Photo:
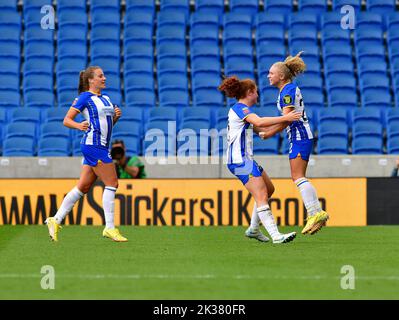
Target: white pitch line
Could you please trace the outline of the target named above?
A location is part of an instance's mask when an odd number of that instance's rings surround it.
[[[124,275],[110,274],[59,274],[55,273],[56,278],[87,279],[224,279],[247,280],[318,280],[341,279],[339,276],[333,277],[320,275],[308,276],[286,276],[278,275],[274,276],[268,275],[242,275],[220,276],[207,274],[201,275],[182,275],[160,274],[145,275],[141,274],[128,274]],[[362,280],[367,281],[374,280],[395,281],[399,281],[399,276],[392,275],[394,276],[356,276],[354,280]],[[16,278],[42,278],[43,274],[0,274],[0,278],[7,279]]]

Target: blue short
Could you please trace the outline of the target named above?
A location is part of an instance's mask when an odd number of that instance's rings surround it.
[[[294,159],[298,157],[299,154],[300,156],[303,160],[308,161],[313,148],[313,139],[309,139],[307,140],[294,140],[290,142],[289,157],[289,159]]]
[[[244,185],[248,182],[250,177],[258,177],[262,175],[263,169],[260,165],[258,165],[256,161],[247,159],[243,162],[245,163],[237,164],[228,164],[227,166],[231,173],[237,177],[243,184]]]
[[[100,162],[105,163],[111,163],[113,162],[109,149],[105,147],[81,144],[81,150],[84,157],[83,165],[84,164],[94,167]]]

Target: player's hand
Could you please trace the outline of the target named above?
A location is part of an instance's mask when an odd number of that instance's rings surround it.
[[[89,122],[88,121],[84,121],[80,123],[79,124],[79,130],[84,131],[86,131],[87,130],[89,126]]]
[[[122,113],[120,108],[119,107],[115,105],[114,109],[115,113],[115,120],[117,120],[121,117]]]
[[[267,132],[259,132],[259,134],[260,138],[264,140],[265,139],[267,138],[266,133]]]
[[[290,122],[298,120],[302,117],[302,113],[294,110],[295,111],[292,111],[285,115],[284,116],[286,119],[286,121],[290,121]]]

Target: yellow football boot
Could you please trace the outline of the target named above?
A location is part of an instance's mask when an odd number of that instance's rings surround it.
[[[308,233],[312,235],[319,231],[326,223],[326,222],[329,218],[328,213],[322,210],[314,215],[307,218],[307,222],[301,233],[303,234],[307,234]]]
[[[47,224],[50,237],[51,240],[54,241],[58,241],[58,233],[60,229],[62,229],[61,225],[59,225],[54,217],[50,217],[46,219],[45,223]]]
[[[103,237],[109,238],[113,240],[113,241],[120,242],[127,242],[128,240],[127,238],[123,237],[120,233],[118,229],[114,228],[113,229],[105,228],[103,231]]]

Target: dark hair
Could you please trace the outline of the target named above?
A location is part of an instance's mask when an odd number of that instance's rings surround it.
[[[238,100],[247,96],[249,90],[250,91],[256,90],[256,85],[254,81],[250,79],[246,79],[242,80],[235,76],[230,76],[232,77],[225,78],[222,82],[218,88],[218,90],[224,92],[224,94],[228,97],[232,98],[236,98]]]
[[[94,71],[98,69],[102,69],[98,66],[90,66],[84,70],[81,71],[79,77],[78,93],[80,94],[81,93],[89,90],[89,82],[88,80],[93,78],[94,76]]]

